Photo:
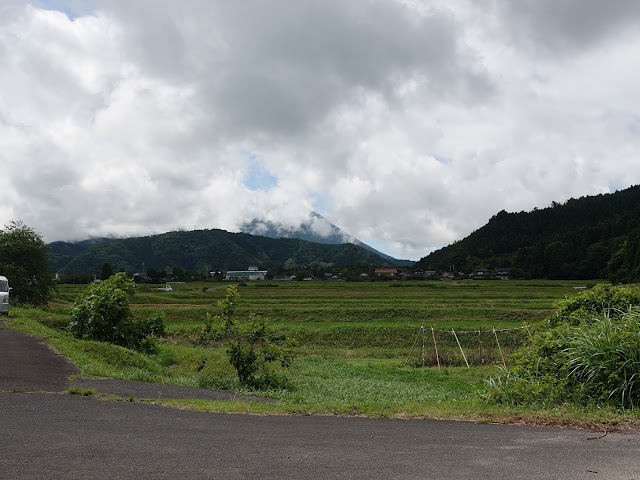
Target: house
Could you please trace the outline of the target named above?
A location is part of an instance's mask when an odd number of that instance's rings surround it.
[[[499,267],[495,269],[495,272],[496,278],[503,280],[509,280],[512,275],[512,269],[510,268],[503,267]]]
[[[483,268],[475,270],[470,276],[470,278],[477,279],[494,279],[509,280],[512,275],[512,269],[505,267],[499,267],[491,271]]]
[[[476,270],[470,275],[470,276],[474,278],[492,278],[491,271],[487,269],[481,268]]]
[[[377,268],[373,273],[377,276],[382,276],[384,275],[389,278],[396,278],[398,274],[397,268]]]
[[[435,279],[436,277],[437,272],[433,270],[426,270],[426,271],[419,269],[417,269],[411,273],[410,277],[416,279]]]
[[[259,280],[265,280],[267,271],[261,271],[256,268],[258,267],[250,267],[244,271],[225,271],[225,280],[230,281],[243,281],[250,280],[248,281]]]
[[[150,279],[146,275],[139,273],[134,273],[132,277],[132,280],[136,283],[150,283]]]

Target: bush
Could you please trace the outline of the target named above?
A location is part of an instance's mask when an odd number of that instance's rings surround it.
[[[594,316],[598,316],[612,312],[622,312],[628,310],[629,306],[640,305],[640,292],[637,288],[633,288],[621,286],[614,286],[610,284],[598,284],[591,289],[580,293],[574,297],[559,301],[554,305],[556,312],[547,320],[546,325],[551,327],[555,327],[561,324],[566,324],[577,325],[586,320]]]
[[[71,321],[68,328],[76,338],[110,343],[124,347],[151,353],[156,351],[155,338],[164,334],[163,314],[158,313],[146,320],[135,322],[129,306],[129,299],[136,285],[121,272],[101,283],[90,285],[88,289],[77,298],[71,310]]]
[[[634,408],[640,406],[640,297],[635,289],[605,285],[598,285],[592,290],[558,303],[556,313],[550,317],[542,328],[537,330],[530,344],[512,356],[510,360],[510,367],[497,376],[488,380],[489,392],[486,397],[490,401],[502,404],[521,405],[553,405],[565,402],[600,405],[605,404],[620,408]]]
[[[217,303],[222,309],[222,313],[217,315],[208,315],[209,320],[204,328],[201,339],[202,343],[217,338],[227,345],[227,354],[230,363],[235,369],[241,384],[258,389],[285,388],[288,383],[287,378],[272,369],[272,365],[279,364],[281,368],[288,368],[295,356],[294,348],[298,342],[280,333],[267,328],[266,320],[254,314],[250,314],[247,318],[236,320],[234,316],[235,307],[239,294],[236,286],[228,286],[225,299]]]

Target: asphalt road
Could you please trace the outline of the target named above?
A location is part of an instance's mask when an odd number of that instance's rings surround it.
[[[47,345],[36,339],[20,332],[2,329],[2,320],[0,320],[0,391],[42,391],[61,392],[65,390],[69,384],[68,377],[74,374],[81,373],[79,369],[64,357],[55,354]]]
[[[350,418],[319,416],[265,416],[216,414],[172,409],[149,403],[104,400],[62,393],[68,384],[64,374],[77,371],[70,363],[35,340],[16,332],[0,331],[0,479],[135,479],[148,478],[283,479],[427,479],[493,478],[524,479],[640,479],[640,435],[636,433],[609,433],[603,438],[588,440],[598,434],[580,430],[480,424],[468,422]],[[148,393],[158,392],[163,387],[150,384]]]

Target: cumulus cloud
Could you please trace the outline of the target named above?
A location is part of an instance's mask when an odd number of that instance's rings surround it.
[[[199,0],[183,3],[166,0],[123,2],[112,0],[42,0],[29,3],[7,0],[0,8],[0,124],[0,162],[3,172],[4,207],[0,210],[0,224],[19,218],[44,234],[46,241],[83,239],[90,235],[146,235],[175,229],[222,228],[234,231],[255,219],[293,227],[307,221],[314,209],[346,232],[393,256],[416,259],[477,229],[499,210],[528,210],[573,197],[612,191],[638,183],[640,167],[636,157],[640,141],[640,92],[635,85],[640,67],[633,59],[640,46],[640,23],[637,2],[554,1],[491,2],[417,0],[232,2]]]

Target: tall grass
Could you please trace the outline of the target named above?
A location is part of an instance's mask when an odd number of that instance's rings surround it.
[[[502,373],[488,380],[489,391],[486,399],[505,405],[556,405],[568,402],[580,405],[601,407],[606,405],[616,408],[635,410],[640,406],[640,310],[636,307],[624,312],[609,311],[597,316],[581,317],[576,325],[566,324],[538,331],[531,344],[514,355],[508,368],[504,368]]]
[[[636,308],[624,313],[614,321],[609,313],[594,319],[587,328],[579,329],[571,339],[567,351],[567,365],[574,384],[578,386],[578,395],[584,400],[606,401],[625,408],[640,407],[640,310]]]

